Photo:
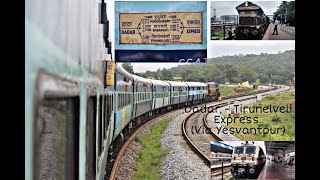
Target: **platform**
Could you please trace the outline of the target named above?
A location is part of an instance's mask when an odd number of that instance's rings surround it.
[[[282,30],[281,26],[284,26],[282,25],[278,25],[278,35],[272,35],[272,34],[274,30],[274,25],[275,24],[271,23],[268,28],[262,40],[295,40],[295,36],[283,30]]]
[[[295,172],[294,165],[286,165],[286,166],[280,163],[276,163],[270,160],[266,160],[266,162],[258,177],[258,179],[282,179],[280,180],[288,179],[295,179]]]

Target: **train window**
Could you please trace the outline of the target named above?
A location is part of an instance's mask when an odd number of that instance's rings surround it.
[[[242,147],[236,147],[235,150],[235,154],[242,154],[244,150],[244,148]]]
[[[121,101],[120,99],[121,95],[120,94],[116,95],[118,96],[118,105],[117,106],[119,110]]]
[[[125,94],[120,95],[122,96],[121,101],[122,99],[121,107],[123,107],[125,103]]]
[[[128,105],[130,101],[130,94],[126,94],[126,104],[124,105]]]
[[[246,154],[255,154],[255,151],[256,147],[252,146],[254,147],[246,147]]]
[[[130,94],[126,94],[126,105],[128,105],[130,101]]]
[[[109,122],[111,111],[111,105],[110,103],[111,99],[111,95],[107,95],[106,98],[104,107],[105,109],[104,125],[104,139],[106,139],[107,131],[108,125],[109,127]]]
[[[112,93],[111,98],[111,111],[113,111],[113,106],[114,98]],[[111,114],[110,113],[110,115],[111,115]]]
[[[125,106],[129,104],[129,94],[125,94],[126,97]]]
[[[91,96],[88,100],[87,105],[86,130],[86,158],[87,156],[86,163],[86,179],[93,179],[95,178],[96,166],[95,162],[96,154],[96,144],[95,146],[96,138],[96,111],[97,97],[95,96]]]
[[[79,145],[78,137],[79,137],[79,97],[69,97],[67,98],[45,99],[39,103],[41,103],[38,109],[36,122],[35,127],[38,127],[37,137],[38,137],[34,153],[35,161],[35,179],[78,179],[78,169],[79,163],[78,159]],[[62,168],[60,167],[69,167],[67,168]]]
[[[122,96],[121,100],[122,102],[121,103],[121,107],[125,106],[124,105],[125,98],[125,94],[120,95]]]
[[[102,131],[103,127],[102,122],[103,114],[103,110],[102,106],[104,102],[103,101],[103,97],[101,94],[99,98],[98,114],[98,155],[100,156],[102,149]]]
[[[117,108],[121,107],[120,106],[120,94],[118,94],[117,97]]]
[[[121,101],[120,108],[122,108],[124,103],[123,101],[124,99],[123,94],[121,94]]]

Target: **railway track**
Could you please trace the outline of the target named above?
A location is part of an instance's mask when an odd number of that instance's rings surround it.
[[[194,112],[183,121],[182,125],[182,129],[183,135],[187,142],[187,143],[196,154],[202,159],[203,159],[206,164],[211,167],[211,178],[220,177],[224,174],[230,172],[229,167],[231,167],[231,164],[225,164],[223,167],[219,166],[211,166],[210,158],[210,145],[207,145],[212,141],[223,141],[223,139],[216,134],[209,125],[207,121],[207,117],[209,114],[209,112],[204,113]],[[281,93],[286,91],[290,91],[294,88],[292,87],[278,91],[275,90],[279,89],[274,87],[270,90],[263,90],[258,92],[254,92],[243,95],[238,95],[232,96],[223,99],[226,100],[233,99],[229,102],[223,102],[209,106],[207,107],[213,107],[216,109],[226,106],[230,104],[234,104],[235,101],[245,101],[256,98],[256,94],[266,93],[261,95],[264,96],[274,93],[268,93],[266,92],[275,91],[275,93]],[[195,127],[201,127],[204,125],[205,129],[211,132],[201,133],[201,135],[195,135],[193,131]],[[244,96],[244,98],[240,98]]]
[[[180,109],[173,110],[169,112],[158,116],[150,120],[142,125],[136,130],[135,130],[123,145],[118,153],[114,163],[112,167],[111,174],[110,172],[109,180],[116,180],[117,173],[119,168],[120,161],[124,155],[127,148],[130,144],[133,140],[134,141],[137,136],[142,130],[160,119],[164,117],[169,113],[173,113],[183,109],[184,108],[178,108]]]
[[[207,126],[206,120],[208,113],[197,113],[199,114],[192,113],[183,121],[182,130],[185,138],[187,139],[188,143],[195,153],[199,155],[205,162],[210,167],[210,145],[207,144],[213,141],[221,141],[223,140],[212,131],[204,138],[200,136],[193,139],[187,135],[186,124],[190,125],[190,124],[195,126],[196,124],[201,125]],[[117,154],[117,157],[114,162],[112,168],[109,178],[111,180],[115,180],[119,168],[119,164],[127,148],[132,141],[134,141],[138,134],[145,128],[169,113],[172,113],[183,109],[184,108],[179,108],[162,115],[160,115],[150,120],[142,125],[132,133],[125,143],[123,145],[120,150]],[[274,88],[254,92],[240,95],[224,97],[222,102],[212,105],[207,107],[213,106],[216,108],[222,107],[228,105],[229,101],[223,101],[226,100],[233,99],[267,92],[276,90],[278,88],[272,87]],[[211,168],[212,175],[218,174],[222,168],[218,167]],[[247,97],[240,99],[241,101],[251,99],[256,97],[254,96],[250,97]],[[199,118],[203,121],[188,121],[191,120],[199,119],[198,115],[202,116]],[[223,167],[228,167],[232,165],[227,165]],[[206,139],[206,142],[204,143],[203,139]],[[208,102],[204,104],[212,103],[213,102]],[[234,103],[235,100],[229,102]]]

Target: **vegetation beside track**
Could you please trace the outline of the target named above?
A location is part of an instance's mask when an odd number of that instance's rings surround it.
[[[223,126],[230,129],[232,127],[235,129],[246,128],[250,129],[251,128],[260,128],[258,127],[272,129],[285,126],[285,133],[273,134],[270,133],[266,134],[258,134],[260,133],[252,134],[244,134],[242,131],[240,134],[236,133],[232,134],[242,140],[266,140],[271,141],[269,140],[284,141],[295,141],[295,97],[294,93],[288,92],[285,93],[270,95],[266,96],[262,101],[246,105],[250,107],[255,106],[259,106],[263,107],[272,105],[272,107],[276,107],[287,106],[288,104],[292,104],[292,112],[288,113],[288,112],[283,113],[279,112],[274,113],[251,113],[241,114],[240,117],[251,117],[251,119],[258,116],[258,123],[240,123],[238,120],[236,123],[232,123],[227,126],[225,125]]]
[[[136,139],[136,141],[142,144],[142,146],[143,146],[138,155],[136,167],[132,178],[133,180],[148,179],[161,179],[159,171],[162,159],[162,157],[169,153],[165,150],[161,150],[161,143],[160,141],[161,135],[164,131],[168,125],[172,118],[168,119],[164,120],[157,123],[150,127],[150,133],[141,136]]]
[[[236,92],[233,90],[239,86],[219,86],[219,90],[220,94],[222,97],[235,95],[239,95],[246,94],[252,92],[254,92],[262,90],[263,89],[255,89],[249,88],[244,91],[240,92]]]

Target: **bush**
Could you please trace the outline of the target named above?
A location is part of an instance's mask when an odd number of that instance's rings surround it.
[[[279,118],[277,115],[274,115],[272,118],[272,122],[277,122],[275,123],[281,122],[280,116]]]

